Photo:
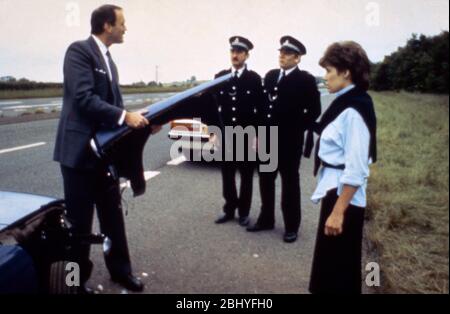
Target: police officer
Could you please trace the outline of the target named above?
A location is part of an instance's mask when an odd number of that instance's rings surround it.
[[[318,91],[315,79],[311,74],[298,68],[302,56],[306,54],[306,48],[301,42],[290,36],[283,36],[280,41],[281,45],[279,59],[280,68],[269,71],[264,79],[264,103],[258,111],[259,124],[267,127],[274,126],[278,127],[278,168],[272,172],[259,172],[261,199],[262,203],[261,212],[255,225],[248,227],[246,231],[253,232],[273,229],[275,221],[274,209],[275,205],[275,180],[279,172],[282,184],[281,199],[281,205],[285,227],[284,241],[289,243],[297,240],[301,220],[300,193],[300,182],[299,169],[303,148],[304,131],[317,119],[321,112],[320,95]]]
[[[262,88],[262,79],[257,73],[248,69],[246,65],[246,61],[249,57],[249,51],[253,48],[253,44],[246,38],[239,36],[233,36],[229,40],[231,46],[230,52],[232,67],[216,74],[215,78],[231,73],[233,74],[232,79],[218,89],[216,95],[218,100],[219,110],[222,120],[223,126],[227,127],[243,127],[241,128],[254,127],[256,131],[257,119],[257,108],[263,97]],[[232,161],[223,160],[221,166],[223,185],[223,196],[225,200],[225,204],[223,208],[223,213],[215,222],[220,224],[234,219],[235,211],[238,208],[239,220],[239,224],[246,227],[249,223],[249,213],[251,204],[254,169],[256,165],[256,158],[251,158],[248,150],[255,138],[250,135],[245,135],[245,145],[236,145],[236,140],[232,146],[234,151]],[[223,132],[223,147],[225,151],[232,140],[231,136],[226,136],[227,132]],[[239,171],[241,177],[240,192],[238,196],[236,185],[236,172]],[[237,160],[237,150],[244,150],[244,157],[242,161]]]

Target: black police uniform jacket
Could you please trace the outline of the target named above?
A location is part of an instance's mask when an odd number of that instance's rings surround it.
[[[257,73],[246,68],[244,70],[239,78],[234,77],[228,82],[220,86],[216,91],[217,98],[219,107],[218,107],[222,120],[223,126],[241,126],[244,128],[248,126],[253,126],[257,127],[258,123],[257,114],[257,108],[259,107],[263,97],[262,84],[262,79]],[[231,70],[224,70],[215,75],[215,78],[231,73]]]
[[[278,150],[281,158],[291,158],[293,155],[298,157],[302,154],[305,130],[309,129],[314,121],[320,116],[321,112],[320,94],[318,90],[314,76],[305,71],[296,68],[278,83],[278,79],[280,74],[280,69],[271,70],[266,75],[264,79],[264,100],[258,111],[259,124],[267,127],[272,126],[278,126]]]

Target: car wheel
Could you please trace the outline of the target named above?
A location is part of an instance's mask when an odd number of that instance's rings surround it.
[[[66,268],[68,263],[71,263],[67,261],[59,261],[54,263],[50,266],[49,283],[49,294],[76,294],[78,290],[78,286],[74,285],[69,286],[66,281],[69,274],[69,272]]]

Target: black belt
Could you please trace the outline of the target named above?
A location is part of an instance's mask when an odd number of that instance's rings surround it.
[[[338,165],[334,165],[326,163],[327,162],[322,161],[323,168],[324,167],[335,169],[344,170],[345,168],[345,164]]]

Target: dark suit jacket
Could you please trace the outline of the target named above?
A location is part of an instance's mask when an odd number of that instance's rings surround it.
[[[304,139],[304,131],[310,127],[315,120],[319,117],[321,110],[320,94],[317,88],[315,78],[307,72],[296,68],[277,85],[280,69],[271,70],[267,73],[264,79],[264,101],[258,111],[260,125],[271,126],[278,126],[279,142],[278,142],[280,154],[288,156],[295,152],[301,155]]]
[[[64,93],[62,110],[59,123],[54,152],[54,160],[59,162],[66,167],[82,169],[89,169],[95,166],[96,158],[89,146],[89,141],[100,127],[116,127],[123,111],[123,103],[118,82],[112,83],[108,76],[108,70],[100,51],[94,39],[90,36],[88,39],[71,44],[67,50],[64,61]],[[110,70],[117,72],[115,65]]]

